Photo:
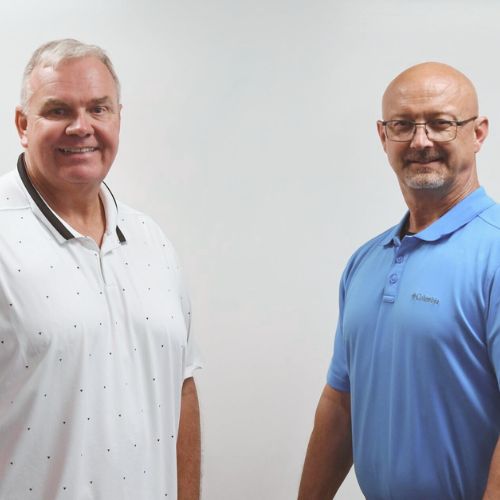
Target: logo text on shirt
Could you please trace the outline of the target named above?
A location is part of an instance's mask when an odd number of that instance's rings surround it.
[[[434,297],[419,293],[414,292],[411,296],[413,300],[425,302],[432,304],[438,305],[439,303],[439,299]]]

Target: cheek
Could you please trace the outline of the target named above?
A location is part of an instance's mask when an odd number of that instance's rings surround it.
[[[60,136],[60,132],[58,127],[35,124],[28,130],[28,139],[32,147],[36,147],[42,149],[47,147]]]
[[[387,143],[386,152],[389,162],[393,168],[397,167],[402,163],[406,149],[406,148],[397,145],[393,143]]]
[[[106,141],[110,149],[114,151],[115,154],[117,150],[119,142],[119,128],[120,127],[116,126],[107,130],[105,134]]]

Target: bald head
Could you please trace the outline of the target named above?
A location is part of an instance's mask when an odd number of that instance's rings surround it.
[[[412,107],[412,105],[421,103],[430,98],[437,98],[441,100],[444,108],[440,111],[445,112],[449,109],[468,116],[478,115],[478,103],[476,91],[471,81],[462,73],[449,65],[433,62],[426,62],[411,67],[399,74],[388,86],[383,96],[382,105],[382,113],[385,120],[395,118],[391,115],[396,109],[400,112]],[[454,118],[461,119],[461,115]]]
[[[451,66],[434,62],[427,62],[409,68],[396,77],[388,86],[383,96],[382,107],[383,121],[377,121],[377,130],[390,164],[396,174],[406,200],[411,205],[418,200],[426,200],[429,193],[442,199],[449,197],[456,202],[478,186],[475,156],[488,134],[488,118],[478,115],[478,103],[475,89],[471,81],[462,73]]]

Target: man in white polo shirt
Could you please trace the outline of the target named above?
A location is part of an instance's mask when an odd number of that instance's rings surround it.
[[[46,43],[33,54],[23,77],[21,105],[16,109],[16,124],[24,151],[15,170],[0,179],[0,407],[0,499],[18,500],[101,499],[109,500],[198,499],[200,478],[199,412],[193,373],[200,365],[189,334],[190,312],[174,250],[157,225],[148,217],[117,202],[103,181],[117,153],[121,110],[118,79],[106,54],[100,48],[69,39]]]

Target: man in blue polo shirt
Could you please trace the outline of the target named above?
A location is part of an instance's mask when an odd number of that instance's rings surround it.
[[[351,258],[341,280],[339,318],[333,355],[308,448],[299,494],[299,500],[331,500],[354,462],[357,479],[364,494],[369,500],[472,500],[500,499],[500,448],[497,444],[500,428],[500,208],[478,183],[475,157],[488,133],[488,119],[479,115],[476,91],[467,77],[451,67],[436,63],[425,63],[407,69],[390,83],[382,99],[383,120],[377,124],[383,148],[395,173],[409,211],[399,224],[363,245]]]

